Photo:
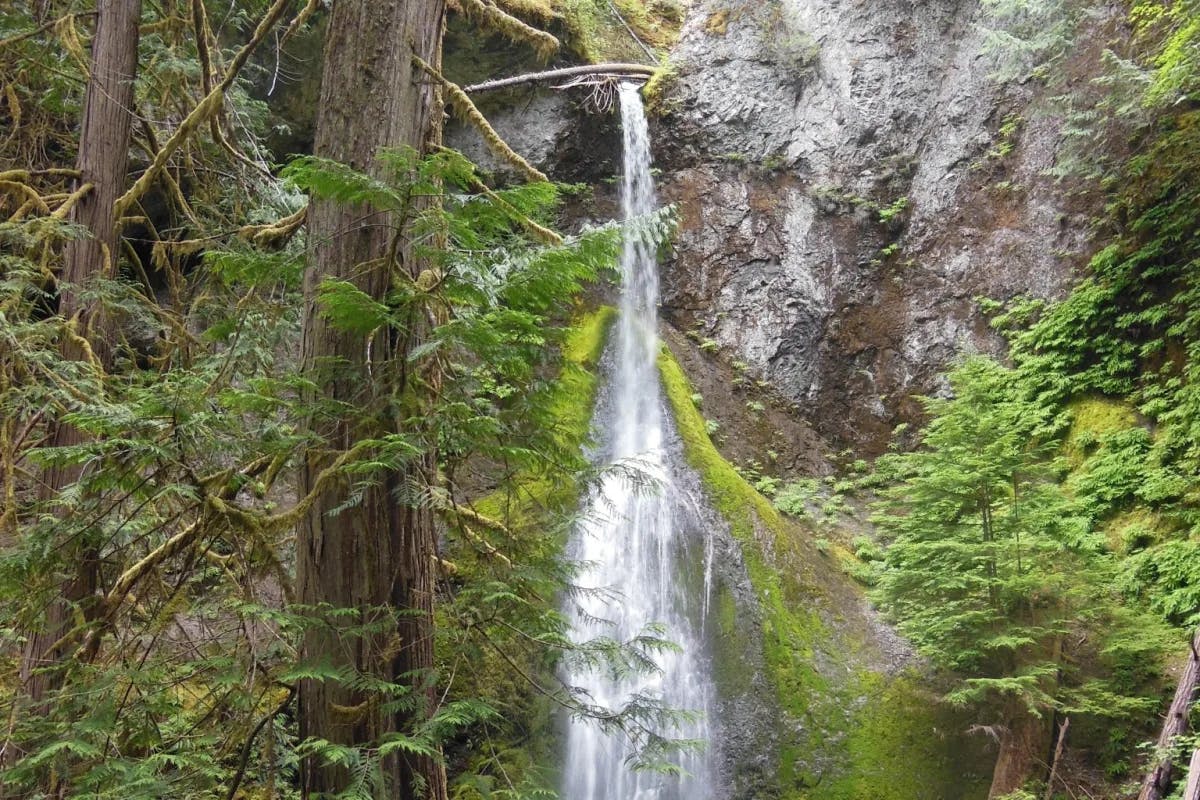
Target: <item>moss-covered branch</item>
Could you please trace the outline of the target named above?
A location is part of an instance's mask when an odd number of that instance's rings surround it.
[[[440,71],[423,60],[414,56],[414,63],[439,83],[446,90],[448,103],[461,117],[470,123],[478,130],[493,154],[498,158],[512,165],[532,182],[548,182],[549,178],[512,149],[494,129],[470,99],[461,87],[445,78]]]

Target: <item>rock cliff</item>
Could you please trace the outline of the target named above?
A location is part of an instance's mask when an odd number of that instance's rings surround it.
[[[912,395],[938,391],[937,375],[957,352],[997,348],[974,297],[1060,296],[1087,251],[1088,206],[1046,175],[1058,146],[1060,121],[1043,110],[1036,89],[992,81],[992,64],[983,54],[984,20],[977,0],[821,0],[701,0],[692,6],[671,62],[674,75],[655,102],[659,110],[658,141],[664,196],[682,209],[682,228],[673,259],[664,268],[664,314],[675,326],[716,342],[793,402],[824,437],[869,455],[882,449],[894,424],[920,413]]]

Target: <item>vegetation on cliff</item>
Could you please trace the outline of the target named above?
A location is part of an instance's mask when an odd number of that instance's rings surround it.
[[[531,184],[496,191],[440,141],[445,94],[465,117],[479,114],[440,74],[441,1],[377,4],[244,0],[43,0],[0,10],[0,713],[0,795],[38,797],[431,797],[435,800],[544,797],[553,785],[553,713],[593,716],[613,731],[661,746],[646,726],[667,713],[653,706],[603,710],[555,676],[560,659],[577,655],[622,670],[648,669],[660,641],[572,643],[557,601],[573,579],[562,546],[591,473],[584,456],[610,308],[588,313],[584,294],[614,261],[616,228],[554,231],[559,190],[530,167]],[[985,795],[1020,797],[1084,787],[1131,795],[1144,764],[1165,756],[1183,767],[1194,736],[1144,754],[1166,691],[1161,670],[1200,619],[1200,16],[1194,1],[1131,2],[1127,50],[1105,53],[1102,78],[1074,94],[1063,61],[1098,4],[986,0],[999,25],[990,47],[1010,76],[1063,89],[1066,145],[1054,170],[1108,197],[1089,271],[1062,302],[984,303],[1011,345],[1007,361],[967,357],[948,375],[945,395],[923,401],[926,421],[911,450],[882,456],[868,480],[882,546],[864,538],[854,554],[779,510],[716,450],[685,374],[665,349],[658,364],[686,457],[736,542],[747,593],[727,574],[713,595],[717,679],[730,697],[766,691],[758,742],[771,764],[752,780],[755,797],[833,800]],[[453,0],[459,38],[502,36],[536,61],[656,61],[679,35],[685,6],[675,0]],[[270,101],[287,41],[321,24],[329,34],[314,156],[272,164]],[[868,595],[936,670],[883,647]],[[1091,755],[1079,772],[1044,786],[1069,717],[1068,748]],[[816,42],[797,35],[778,44],[797,75],[817,70]],[[1016,148],[1021,126],[1009,117],[993,161]],[[778,503],[802,512],[813,495],[793,486]],[[661,98],[678,75],[665,65],[649,88]],[[493,52],[473,66],[488,74],[511,63]],[[881,223],[905,212],[904,198],[880,208]],[[729,18],[716,11],[709,34],[725,35]]]
[[[921,650],[961,680],[949,697],[972,705],[997,726],[1002,746],[993,794],[1020,791],[1025,780],[1045,780],[1048,770],[1038,762],[1067,716],[1108,715],[1109,746],[1092,745],[1122,797],[1141,782],[1132,745],[1148,738],[1161,696],[1153,681],[1165,656],[1186,652],[1185,629],[1200,620],[1200,556],[1195,509],[1198,468],[1200,337],[1196,314],[1196,230],[1200,215],[1195,99],[1200,82],[1198,10],[1190,2],[1134,3],[1129,12],[1133,52],[1104,54],[1106,67],[1092,86],[1067,93],[1064,76],[1056,70],[1089,20],[1085,8],[1070,4],[1001,2],[990,4],[1003,26],[994,43],[1004,69],[1061,87],[1069,125],[1057,172],[1101,189],[1108,198],[1104,217],[1096,221],[1099,248],[1083,279],[1063,302],[984,303],[1011,344],[1011,368],[982,358],[970,358],[949,374],[952,400],[926,400],[928,419],[917,451],[882,458],[876,480],[885,486],[878,522],[889,548],[879,579],[878,599]],[[1187,738],[1174,741],[1175,757],[1186,763]],[[1013,719],[1014,704],[1026,718],[1027,735]],[[1005,748],[1027,751],[1005,765]],[[1160,787],[1143,789],[1143,797],[1163,797]]]
[[[969,739],[936,736],[936,731],[966,725],[952,707],[938,703],[923,683],[915,664],[889,664],[870,624],[861,595],[851,586],[834,561],[815,547],[812,531],[784,517],[717,451],[695,402],[690,383],[670,351],[664,348],[659,358],[660,375],[690,466],[699,473],[707,498],[730,526],[757,602],[747,609],[728,583],[714,587],[718,631],[714,642],[718,683],[730,698],[751,694],[753,677],[761,663],[771,691],[765,702],[768,718],[749,723],[759,728],[760,744],[776,754],[771,775],[754,777],[753,796],[817,800],[852,800],[869,796],[916,800],[933,796],[968,796],[985,783],[986,757]]]

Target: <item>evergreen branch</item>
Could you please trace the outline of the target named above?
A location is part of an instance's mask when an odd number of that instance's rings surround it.
[[[96,11],[90,11],[68,14],[63,17],[52,20],[31,31],[20,34],[16,34],[0,41],[0,50],[12,45],[33,37],[57,27],[69,18],[95,16],[100,12]]]
[[[522,212],[494,191],[472,173],[469,179],[470,185],[511,216],[535,240],[543,244],[553,246],[561,246],[564,242],[563,237],[556,232],[540,224]],[[445,152],[450,152],[446,147],[438,147]]]
[[[285,698],[273,711],[261,718],[248,737],[242,747],[238,767],[232,779],[225,800],[234,800],[241,783],[244,778],[253,744],[257,737],[268,723],[284,712],[294,699],[297,693],[298,685],[292,685],[289,689]]]

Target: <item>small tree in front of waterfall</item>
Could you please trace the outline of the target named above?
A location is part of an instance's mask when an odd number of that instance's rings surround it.
[[[973,730],[992,735],[1000,745],[990,796],[997,797],[1019,789],[1047,752],[1055,712],[1121,714],[1138,703],[1113,691],[1108,683],[1073,671],[1084,639],[1067,634],[1091,632],[1090,642],[1109,637],[1103,646],[1089,643],[1089,658],[1127,659],[1129,650],[1143,647],[1144,638],[1122,636],[1129,615],[1105,588],[1109,561],[1103,541],[1059,483],[1061,467],[1057,459],[1059,421],[1053,411],[1026,398],[1013,372],[990,359],[972,356],[950,373],[951,398],[923,400],[931,420],[918,451],[885,455],[876,467],[889,484],[875,505],[875,521],[890,544],[875,597],[920,652],[953,676],[946,700],[974,711],[978,723]]]

